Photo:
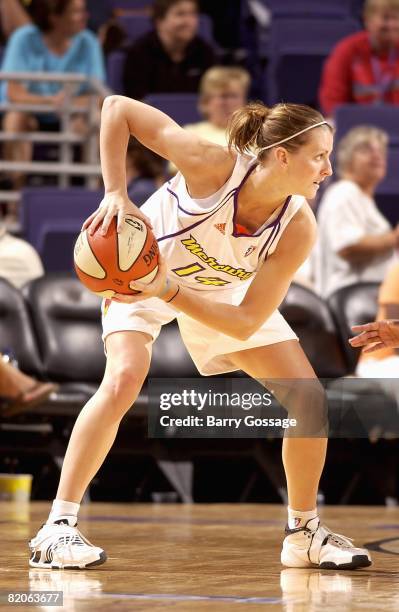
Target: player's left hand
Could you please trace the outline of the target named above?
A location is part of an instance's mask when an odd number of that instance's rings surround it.
[[[131,281],[129,285],[131,289],[140,292],[140,293],[129,295],[116,293],[112,299],[115,301],[129,304],[153,297],[159,297],[163,292],[166,284],[167,268],[165,261],[161,254],[159,252],[158,265],[158,271],[156,276],[153,281],[147,284],[137,281]]]

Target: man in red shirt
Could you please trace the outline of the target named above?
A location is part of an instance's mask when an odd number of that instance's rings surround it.
[[[337,106],[347,103],[373,104],[378,103],[399,104],[399,0],[366,0],[364,11],[365,30],[356,33],[347,37],[337,44],[324,66],[319,94],[320,105],[325,115],[332,115]]]

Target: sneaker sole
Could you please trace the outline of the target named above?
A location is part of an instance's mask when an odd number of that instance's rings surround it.
[[[107,556],[104,550],[100,555],[99,559],[87,564],[81,565],[55,565],[37,562],[29,561],[29,566],[36,568],[54,570],[59,570],[63,569],[70,570],[68,569],[77,570],[81,570],[91,568],[103,564],[107,560]]]
[[[320,569],[345,570],[349,570],[356,569],[364,567],[369,567],[372,563],[370,559],[365,555],[355,555],[350,563],[340,564],[336,564],[332,562],[326,562],[322,563],[318,566]]]

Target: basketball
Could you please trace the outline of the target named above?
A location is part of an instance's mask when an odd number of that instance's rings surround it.
[[[117,233],[117,219],[114,217],[105,235],[100,234],[101,224],[91,236],[86,229],[81,232],[75,244],[74,251],[74,262],[76,273],[80,280],[89,290],[102,297],[111,298],[117,293],[129,295],[137,293],[128,286],[133,279],[145,283],[150,283],[156,276],[158,269],[158,243],[153,233],[142,220],[132,215],[126,215],[123,220],[122,232]]]

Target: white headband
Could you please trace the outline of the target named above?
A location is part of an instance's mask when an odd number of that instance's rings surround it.
[[[278,142],[267,146],[262,148],[258,150],[258,154],[264,151],[274,147],[282,144],[308,131],[314,128],[324,125],[329,125],[327,121],[323,120],[323,121],[307,127],[304,129]]]

